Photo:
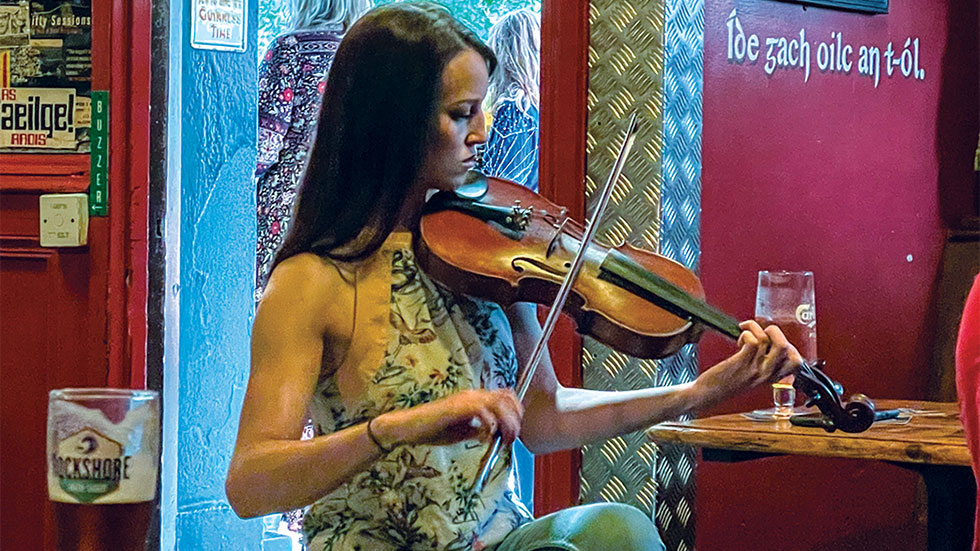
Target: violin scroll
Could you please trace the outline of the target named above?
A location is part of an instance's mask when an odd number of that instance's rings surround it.
[[[838,429],[848,433],[856,433],[866,431],[875,421],[875,407],[871,399],[862,394],[855,394],[846,402],[842,402],[841,395],[843,389],[820,369],[825,363],[819,360],[816,365],[802,364],[794,380],[794,387],[808,397],[807,405],[815,405],[827,419],[821,426],[829,433]]]

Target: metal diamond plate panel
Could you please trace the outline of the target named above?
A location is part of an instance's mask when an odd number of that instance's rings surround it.
[[[653,249],[658,247],[660,230],[661,186],[661,167],[663,115],[664,5],[658,2],[648,2],[636,6],[623,0],[594,0],[590,7],[590,45],[589,52],[590,74],[588,102],[589,120],[587,131],[587,149],[588,159],[586,197],[591,202],[597,188],[605,183],[621,144],[626,122],[633,111],[638,114],[639,128],[633,153],[614,192],[598,234],[600,238],[613,243],[628,241]]]
[[[696,270],[699,259],[701,97],[703,34],[703,0],[671,0],[633,3],[621,0],[593,0],[590,11],[590,86],[588,99],[589,123],[587,138],[588,163],[586,192],[590,210],[597,187],[605,183],[622,139],[625,121],[634,110],[641,121],[636,145],[612,197],[598,236],[609,243],[626,242],[656,250]],[[654,517],[668,550],[693,550],[694,544],[695,454],[691,448],[674,446],[657,447],[639,433],[632,433],[584,448],[580,497],[583,502],[614,501],[633,504]],[[696,348],[689,346],[669,359],[658,362],[630,358],[586,338],[583,354],[584,383],[588,389],[625,390],[688,382],[697,376]]]
[[[700,234],[702,95],[704,24],[704,0],[666,0],[667,25],[666,29],[664,137],[661,248],[660,252],[696,270],[699,264],[700,250]],[[661,492],[656,504],[656,521],[668,550],[693,550],[695,537],[694,504],[696,481],[694,474],[695,452],[692,448],[679,446],[663,446],[654,471]],[[692,381],[698,375],[696,347],[688,345],[678,354],[662,362],[658,385]]]

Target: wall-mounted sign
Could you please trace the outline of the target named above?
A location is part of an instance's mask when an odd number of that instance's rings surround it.
[[[892,80],[905,79],[923,81],[926,77],[926,70],[920,63],[920,38],[911,36],[882,44],[855,42],[841,31],[830,30],[828,34],[817,34],[804,28],[787,36],[767,36],[754,33],[743,26],[736,9],[732,9],[725,23],[727,31],[727,59],[729,64],[753,66],[758,66],[767,76],[772,77],[781,72],[800,72],[803,82],[810,81],[811,73],[831,76],[864,78],[876,88],[885,78]]]
[[[93,91],[91,99],[91,133],[89,208],[91,216],[108,216],[109,170],[109,98],[108,91]]]
[[[200,49],[243,52],[246,50],[246,36],[247,22],[245,0],[192,0],[191,46]]]
[[[0,88],[0,149],[75,149],[80,127],[88,127],[90,119],[90,99],[79,97],[75,89],[65,88]]]
[[[88,127],[90,115],[91,61],[91,0],[0,0],[0,148],[7,151],[54,150],[88,152]]]
[[[782,0],[785,1],[834,8],[845,10],[873,13],[888,14],[888,0]]]

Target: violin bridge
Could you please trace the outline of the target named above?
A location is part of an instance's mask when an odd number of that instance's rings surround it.
[[[568,218],[564,218],[560,224],[558,225],[554,234],[547,247],[546,252],[545,258],[550,258],[552,254],[557,248],[564,229],[568,221]]]

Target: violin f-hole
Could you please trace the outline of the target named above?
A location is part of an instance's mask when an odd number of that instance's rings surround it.
[[[519,273],[523,273],[529,271],[536,271],[550,276],[559,280],[563,279],[567,273],[557,269],[549,264],[541,262],[535,259],[526,257],[515,257],[511,263],[512,268]],[[548,279],[543,277],[541,279]]]

